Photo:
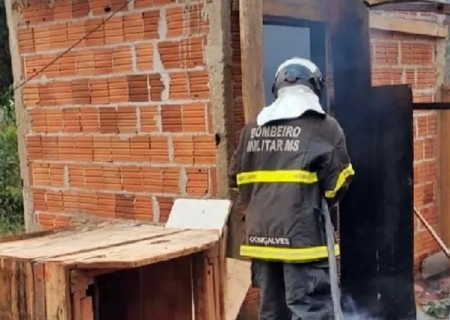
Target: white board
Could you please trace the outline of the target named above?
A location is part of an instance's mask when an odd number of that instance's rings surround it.
[[[177,199],[174,203],[166,225],[167,228],[198,229],[213,229],[218,230],[221,234],[227,222],[231,208],[231,200],[213,199]]]

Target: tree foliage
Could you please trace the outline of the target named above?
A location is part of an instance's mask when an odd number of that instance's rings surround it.
[[[11,67],[11,63],[9,45],[8,30],[6,16],[5,5],[5,1],[0,1],[0,92],[10,87],[13,82]]]
[[[0,0],[0,234],[21,231],[23,224],[23,200],[17,142],[17,131],[14,105],[12,97],[12,85],[13,81],[12,77],[9,47],[8,32],[4,2]]]

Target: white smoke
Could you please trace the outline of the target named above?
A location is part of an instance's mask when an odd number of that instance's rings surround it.
[[[353,299],[349,296],[346,296],[342,298],[343,311],[344,320],[378,320],[378,319],[371,316],[370,316],[369,312],[363,310],[359,310],[356,305],[356,304]]]

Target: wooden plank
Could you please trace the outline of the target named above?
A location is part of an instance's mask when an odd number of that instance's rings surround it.
[[[23,268],[25,276],[24,282],[24,292],[25,296],[23,297],[26,301],[27,319],[37,319],[36,315],[35,306],[35,284],[34,277],[33,262],[23,262],[24,266]]]
[[[217,231],[213,230],[187,230],[183,231],[176,229],[177,233],[172,234],[153,239],[123,245],[119,245],[102,249],[76,254],[49,258],[45,261],[50,261],[63,263],[67,265],[75,265],[80,269],[113,269],[132,268],[164,261],[188,255],[211,248],[218,242],[220,237]]]
[[[34,285],[34,296],[35,302],[34,300],[35,320],[47,320],[46,309],[46,288],[45,269],[43,263],[34,263],[32,267],[33,271]]]
[[[434,22],[414,20],[388,16],[385,14],[378,13],[378,14],[371,12],[370,17],[370,28],[374,29],[385,30],[404,33],[428,36],[434,37],[445,38],[448,36],[448,31],[447,27]]]
[[[45,289],[46,301],[46,308],[47,320],[71,320],[70,292],[69,271],[65,266],[55,263],[44,263],[46,285]]]
[[[60,240],[63,241],[70,238],[77,237],[83,237],[84,234],[96,229],[108,228],[110,224],[100,226],[96,225],[89,225],[82,228],[76,228],[63,230],[59,232],[53,232],[45,234],[43,236],[27,238],[22,239],[10,242],[6,242],[0,243],[0,253],[5,250],[12,249],[20,249],[24,247],[31,249],[35,247],[39,247],[53,243]]]
[[[439,112],[440,120],[439,126],[440,132],[439,140],[440,144],[440,160],[439,164],[440,168],[439,170],[440,176],[440,192],[441,196],[439,197],[440,203],[439,207],[440,209],[440,232],[443,240],[447,247],[450,247],[450,172],[450,143],[447,142],[450,141],[450,110],[447,110]],[[450,102],[450,84],[447,83],[442,86],[441,91],[441,98],[443,102]]]
[[[227,245],[228,229],[225,225],[224,231],[219,244],[219,250],[220,248],[218,260],[219,282],[218,286],[219,294],[219,300],[220,302],[219,306],[220,314],[220,318],[224,320],[226,319],[226,306],[228,285],[227,280],[227,268],[226,257]]]
[[[248,122],[254,120],[261,109],[265,106],[263,69],[264,71],[263,48],[263,5],[261,0],[240,0],[239,5],[240,27],[241,60],[242,76],[242,87],[245,121]]]
[[[10,320],[34,319],[33,294],[33,278],[30,272],[30,264],[26,262],[19,262],[7,259],[2,259],[0,262],[0,319],[5,320]]]
[[[93,300],[92,297],[86,297],[81,300],[81,312],[82,316],[81,317],[82,320],[94,320],[93,304]]]
[[[209,263],[208,258],[208,252],[202,252],[192,256],[193,284],[194,306],[194,320],[206,320],[215,319],[215,314],[214,289],[213,285],[214,281],[212,268]]]
[[[13,268],[12,283],[13,293],[12,297],[13,313],[15,319],[34,319],[34,285],[32,265],[30,262],[22,261],[14,261],[13,264]]]
[[[87,291],[90,285],[94,284],[94,280],[85,273],[77,270],[72,270],[70,273],[70,286],[71,298],[72,316],[72,320],[93,320],[94,313],[93,312],[93,303],[92,298],[87,296]]]
[[[18,320],[14,318],[13,310],[12,294],[13,290],[12,285],[12,264],[10,260],[4,259],[0,259],[0,319],[5,320]]]
[[[231,200],[207,199],[177,199],[172,207],[166,226],[167,228],[198,229],[218,230],[221,234],[227,222],[231,208]]]
[[[16,235],[12,235],[0,236],[0,243],[4,243],[7,242],[9,243],[14,241],[18,241],[41,237],[42,237],[64,231],[74,229],[72,228],[58,228],[50,230],[28,233],[25,233]]]
[[[235,320],[239,313],[242,305],[247,295],[249,289],[251,285],[251,272],[250,270],[251,266],[250,262],[233,259],[228,258],[226,262],[227,264],[227,278],[226,307],[226,316],[225,316],[227,320]]]
[[[79,253],[111,247],[111,246],[122,245],[152,239],[164,235],[172,234],[178,232],[177,230],[168,230],[160,226],[140,225],[135,223],[131,225],[123,224],[110,225],[75,234],[70,233],[63,235],[56,234],[48,237],[46,237],[14,242],[10,246],[6,243],[0,246],[0,256],[7,256],[25,259],[43,260],[69,254]]]

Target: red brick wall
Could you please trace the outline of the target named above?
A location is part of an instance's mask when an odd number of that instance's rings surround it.
[[[85,216],[138,219],[155,222],[164,222],[167,218],[174,198],[180,196],[210,197],[215,195],[215,170],[216,152],[214,132],[212,126],[209,80],[204,55],[210,25],[203,14],[203,1],[137,0],[128,4],[117,15],[102,25],[103,19],[125,4],[126,0],[96,0],[54,1],[29,0],[24,8],[19,8],[21,19],[18,34],[19,47],[23,65],[23,77],[28,78],[99,25],[98,29],[46,70],[30,81],[23,89],[23,101],[28,113],[29,130],[26,135],[27,153],[32,193],[32,207],[37,223],[44,227],[63,226]]]
[[[371,30],[372,77],[374,86],[394,84],[411,84],[413,89],[414,101],[419,102],[433,102],[438,89],[436,66],[436,39],[426,37],[418,37],[413,35]],[[414,204],[434,228],[438,229],[437,188],[437,112],[414,112]],[[241,96],[242,92],[241,81],[239,35],[239,18],[237,14],[232,17],[233,49],[233,77],[234,91],[235,125],[241,129],[244,124]],[[425,257],[438,251],[438,246],[430,235],[415,218],[415,264],[416,268],[420,265],[420,261]],[[247,297],[247,303],[258,301],[258,294],[257,290],[251,290]],[[327,84],[331,79],[333,74],[327,74]]]

